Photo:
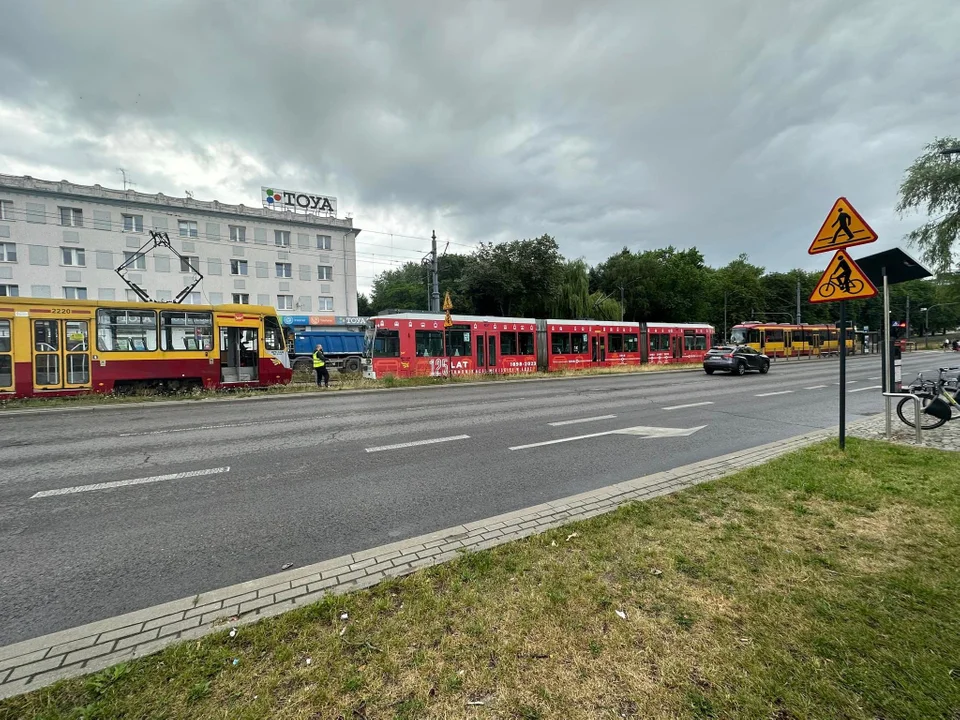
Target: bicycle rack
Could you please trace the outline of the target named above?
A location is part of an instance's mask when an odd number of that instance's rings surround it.
[[[914,402],[915,418],[916,440],[918,445],[922,443],[921,412],[921,398],[916,395],[908,393],[902,393],[884,392],[886,407],[886,436],[888,440],[892,437],[891,418],[891,402],[890,398],[911,398]]]

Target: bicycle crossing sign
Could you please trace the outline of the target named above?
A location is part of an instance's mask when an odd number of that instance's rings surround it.
[[[840,197],[836,201],[808,250],[811,255],[876,241],[878,236],[854,208],[845,197]]]
[[[870,298],[877,295],[877,289],[866,275],[843,249],[837,251],[811,294],[809,301],[813,303],[819,303]]]

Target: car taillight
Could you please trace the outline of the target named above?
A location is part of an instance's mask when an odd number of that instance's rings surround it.
[[[724,354],[722,357],[726,359],[730,359],[733,358],[733,354]]]

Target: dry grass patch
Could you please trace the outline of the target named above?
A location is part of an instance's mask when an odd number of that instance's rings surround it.
[[[851,440],[845,456],[823,445],[713,483],[481,553],[469,554],[452,563],[240,629],[235,639],[223,633],[131,663],[118,673],[70,681],[0,704],[0,718],[76,718],[481,718],[957,718],[960,706],[960,482],[947,453]]]

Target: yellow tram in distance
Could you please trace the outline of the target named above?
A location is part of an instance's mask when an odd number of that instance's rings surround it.
[[[815,356],[825,354],[834,354],[839,352],[839,330],[835,324],[801,324],[746,322],[733,326],[731,333],[731,342],[738,345],[746,345],[771,357]],[[852,334],[848,334],[846,340],[847,354],[853,354],[855,346]]]

